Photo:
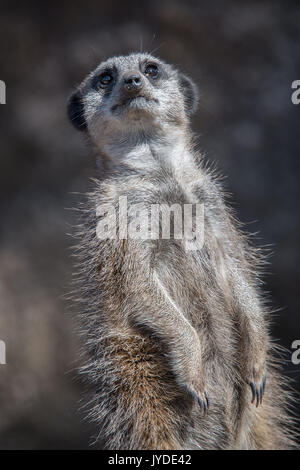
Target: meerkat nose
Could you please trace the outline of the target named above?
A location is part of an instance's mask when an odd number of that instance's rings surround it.
[[[141,77],[138,75],[131,75],[124,78],[124,82],[123,86],[126,91],[133,91],[141,88],[143,84],[142,81]]]

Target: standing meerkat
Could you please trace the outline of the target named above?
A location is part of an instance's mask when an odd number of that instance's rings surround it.
[[[148,54],[136,53],[126,56],[114,57],[99,65],[82,83],[68,101],[68,115],[75,127],[86,132],[98,162],[99,176],[84,208],[85,220],[81,226],[79,247],[81,318],[89,360],[83,370],[94,387],[90,404],[90,416],[99,423],[99,434],[107,449],[283,449],[293,446],[289,428],[289,418],[285,411],[286,393],[282,388],[280,374],[276,371],[268,329],[268,310],[260,291],[258,273],[258,252],[251,247],[225,203],[220,183],[205,167],[194,149],[189,119],[197,105],[197,89],[191,80],[171,66]],[[139,212],[130,212],[130,207],[159,205],[170,210],[187,205],[201,205],[204,209],[204,243],[194,239],[192,250],[185,232],[181,240],[171,231],[169,237],[130,237],[113,214],[107,215],[111,207],[118,213],[125,197],[128,205],[129,223],[139,225]],[[98,237],[97,228],[104,219],[115,224],[115,236]],[[162,221],[161,217],[158,230],[160,236]],[[175,214],[171,221],[171,229],[175,222]]]

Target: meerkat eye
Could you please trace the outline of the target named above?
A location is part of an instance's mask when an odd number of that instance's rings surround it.
[[[98,79],[97,81],[97,85],[101,87],[104,87],[109,85],[113,81],[113,77],[111,73],[106,72],[102,74],[101,74]]]
[[[146,76],[152,77],[153,78],[157,77],[158,73],[158,66],[154,64],[148,64],[146,67],[144,72]]]

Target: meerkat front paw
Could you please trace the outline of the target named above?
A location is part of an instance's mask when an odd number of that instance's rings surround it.
[[[201,381],[200,383],[191,382],[190,384],[186,384],[185,387],[186,390],[196,401],[204,415],[208,412],[210,405],[210,400],[208,394],[205,390],[204,385]]]
[[[267,377],[266,375],[265,368],[260,372],[259,372],[254,368],[250,378],[247,381],[251,389],[252,395],[251,404],[256,403],[256,407],[263,403],[262,402],[265,390]]]
[[[206,391],[200,394],[193,391],[194,390],[189,390],[189,392],[197,402],[201,409],[201,410],[204,414],[204,416],[207,412],[210,406],[210,400]]]

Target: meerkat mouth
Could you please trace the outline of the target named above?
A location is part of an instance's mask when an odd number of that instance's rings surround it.
[[[131,108],[142,108],[146,106],[148,104],[152,102],[157,104],[159,100],[152,98],[150,98],[144,95],[137,95],[128,98],[112,106],[111,110],[114,111],[118,109]]]

